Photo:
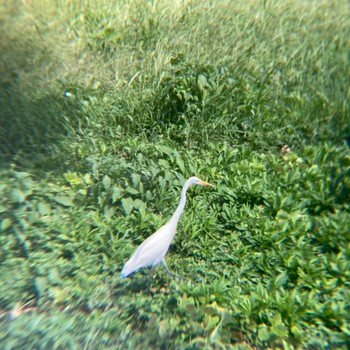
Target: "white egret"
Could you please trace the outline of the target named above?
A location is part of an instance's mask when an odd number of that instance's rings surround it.
[[[179,219],[184,209],[186,201],[186,193],[189,186],[193,184],[207,186],[214,186],[195,177],[192,177],[187,180],[182,189],[181,194],[180,201],[177,208],[169,221],[153,234],[144,241],[136,250],[131,257],[126,263],[123,268],[121,274],[122,277],[126,277],[141,268],[152,266],[148,277],[150,277],[153,269],[157,264],[162,263],[169,274],[179,278],[169,270],[164,259],[172,240],[176,233],[176,230]]]

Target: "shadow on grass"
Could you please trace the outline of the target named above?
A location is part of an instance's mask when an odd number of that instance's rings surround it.
[[[37,154],[48,154],[56,144],[74,130],[74,126],[77,122],[78,114],[81,107],[79,100],[65,96],[64,84],[58,81],[62,65],[60,59],[52,48],[52,43],[46,41],[42,38],[40,33],[35,31],[24,33],[17,27],[19,20],[9,29],[7,21],[3,19],[0,23],[0,29],[2,33],[2,38],[0,42],[0,130],[0,160],[9,161],[15,156],[28,156],[34,160]]]
[[[135,278],[131,277],[124,281],[120,281],[111,284],[112,296],[116,298],[123,296],[131,295],[130,293],[134,294],[138,294],[140,293],[152,295],[160,293],[165,295],[169,294],[169,290],[171,287],[172,277],[168,276],[153,276],[148,287],[148,277],[146,273],[145,275],[139,278]]]
[[[68,136],[72,128],[74,115],[79,112],[80,108],[78,104],[72,103],[68,103],[64,101],[64,97],[57,94],[50,94],[34,99],[26,97],[26,93],[17,89],[13,89],[9,91],[0,91],[0,122],[1,126],[0,137],[0,147],[1,157],[5,159],[10,159],[14,156],[20,153],[26,154],[32,156],[36,154],[49,153],[57,142]]]

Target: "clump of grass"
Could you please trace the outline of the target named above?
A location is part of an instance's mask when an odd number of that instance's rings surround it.
[[[116,7],[101,1],[88,7],[71,3],[64,9],[51,4],[40,20],[35,16],[44,12],[42,4],[23,5],[15,9],[3,4],[6,13],[15,12],[19,24],[11,35],[5,36],[2,44],[7,55],[4,68],[6,72],[3,93],[2,119],[13,136],[8,148],[12,154],[19,148],[23,149],[46,135],[46,140],[56,143],[61,136],[58,130],[69,127],[64,116],[68,113],[60,96],[67,90],[97,98],[84,113],[101,114],[100,96],[105,96],[103,115],[113,115],[116,122],[127,130],[151,136],[166,134],[181,145],[192,146],[206,140],[225,139],[232,143],[249,142],[259,148],[275,146],[286,142],[298,146],[308,143],[333,139],[339,140],[348,134],[347,71],[347,6],[332,6],[325,2],[312,2],[295,5],[251,2],[243,6],[227,1],[208,8],[195,2],[187,4],[147,3],[141,2],[133,7],[127,2],[120,2]],[[10,17],[4,17],[3,26],[7,26]],[[48,80],[52,80],[49,92],[45,85]],[[45,103],[56,104],[56,108],[48,108]],[[6,118],[10,113],[16,118]],[[182,131],[175,130],[182,124]],[[27,134],[35,135],[30,139]]]

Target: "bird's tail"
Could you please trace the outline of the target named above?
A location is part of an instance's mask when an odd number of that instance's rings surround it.
[[[120,275],[124,278],[128,276],[133,272],[134,272],[128,265],[128,263],[126,263],[123,268]]]

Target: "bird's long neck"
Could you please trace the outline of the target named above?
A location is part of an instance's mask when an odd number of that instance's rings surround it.
[[[184,185],[182,189],[181,194],[180,201],[176,210],[170,220],[175,226],[175,228],[183,211],[185,206],[186,200],[186,194],[188,187],[192,184],[187,181]]]

